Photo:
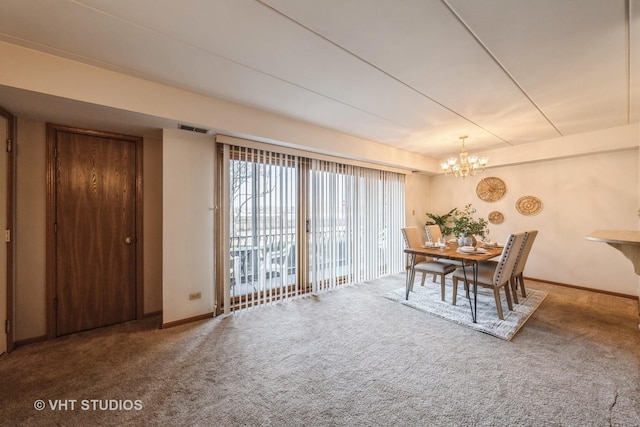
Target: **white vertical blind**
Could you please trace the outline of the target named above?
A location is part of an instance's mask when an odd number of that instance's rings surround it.
[[[309,182],[311,235],[309,240],[310,276],[314,292],[333,288],[341,284],[367,280],[402,270],[403,251],[400,230],[404,222],[404,176],[400,174],[312,159]]]
[[[311,159],[249,147],[225,145],[222,150],[222,171],[229,176],[221,180],[225,187],[221,193],[229,202],[224,204],[227,220],[222,222],[223,231],[222,253],[229,255],[223,257],[223,283],[228,284],[222,292],[224,311],[244,309],[292,297],[312,291],[317,292],[334,288],[342,284],[366,280],[401,271],[403,266],[403,244],[400,230],[404,222],[404,175],[324,160]]]
[[[296,255],[298,217],[297,177],[300,159],[296,156],[286,155],[251,148],[231,147],[226,167],[229,172],[229,205],[228,242],[230,258],[230,270],[228,298],[224,300],[225,307],[240,309],[266,304],[297,295],[299,291],[296,279],[297,264]]]

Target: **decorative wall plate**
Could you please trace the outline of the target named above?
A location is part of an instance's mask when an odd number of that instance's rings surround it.
[[[523,196],[516,201],[516,208],[521,214],[526,215],[535,215],[539,213],[542,209],[542,204],[541,200],[536,197],[532,196]]]
[[[486,177],[480,181],[477,185],[476,189],[476,193],[479,198],[484,201],[491,202],[495,202],[501,199],[505,195],[506,191],[506,186],[503,180],[499,178],[495,177]]]
[[[489,222],[493,224],[501,224],[504,220],[504,216],[501,212],[497,211],[493,211],[489,213],[488,218]]]

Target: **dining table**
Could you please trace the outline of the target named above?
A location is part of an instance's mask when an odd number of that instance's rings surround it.
[[[468,283],[467,276],[467,267],[471,267],[471,273],[473,288],[473,302],[469,299],[471,314],[473,323],[477,323],[477,291],[478,267],[481,262],[487,261],[502,254],[503,245],[478,245],[473,252],[463,252],[456,243],[450,242],[443,247],[427,245],[407,248],[403,251],[409,256],[409,268],[406,273],[406,300],[408,300],[411,287],[415,279],[415,273],[416,257],[423,256],[432,258],[435,260],[453,260],[461,262],[466,284]]]

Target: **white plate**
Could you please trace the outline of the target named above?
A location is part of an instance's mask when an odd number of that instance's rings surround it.
[[[482,248],[478,248],[474,250],[462,250],[462,248],[459,248],[458,247],[457,252],[465,254],[486,254],[487,252],[486,250]]]

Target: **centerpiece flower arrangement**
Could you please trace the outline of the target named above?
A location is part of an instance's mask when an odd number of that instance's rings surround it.
[[[464,238],[470,238],[473,244],[475,244],[475,236],[479,236],[484,239],[489,232],[487,228],[488,222],[485,218],[480,217],[476,219],[473,215],[477,212],[469,203],[463,209],[455,208],[450,211],[446,214],[441,216],[427,213],[427,216],[431,219],[427,223],[427,225],[435,224],[439,225],[443,235],[453,235],[457,237],[461,246],[467,243],[471,244]]]
[[[487,226],[489,221],[481,217],[475,219],[473,216],[477,210],[470,205],[472,204],[467,204],[462,210],[455,208],[451,216],[451,218],[453,225],[452,232],[459,240],[459,244],[464,237],[471,238],[475,245],[475,235],[480,236],[484,239],[488,232]]]

